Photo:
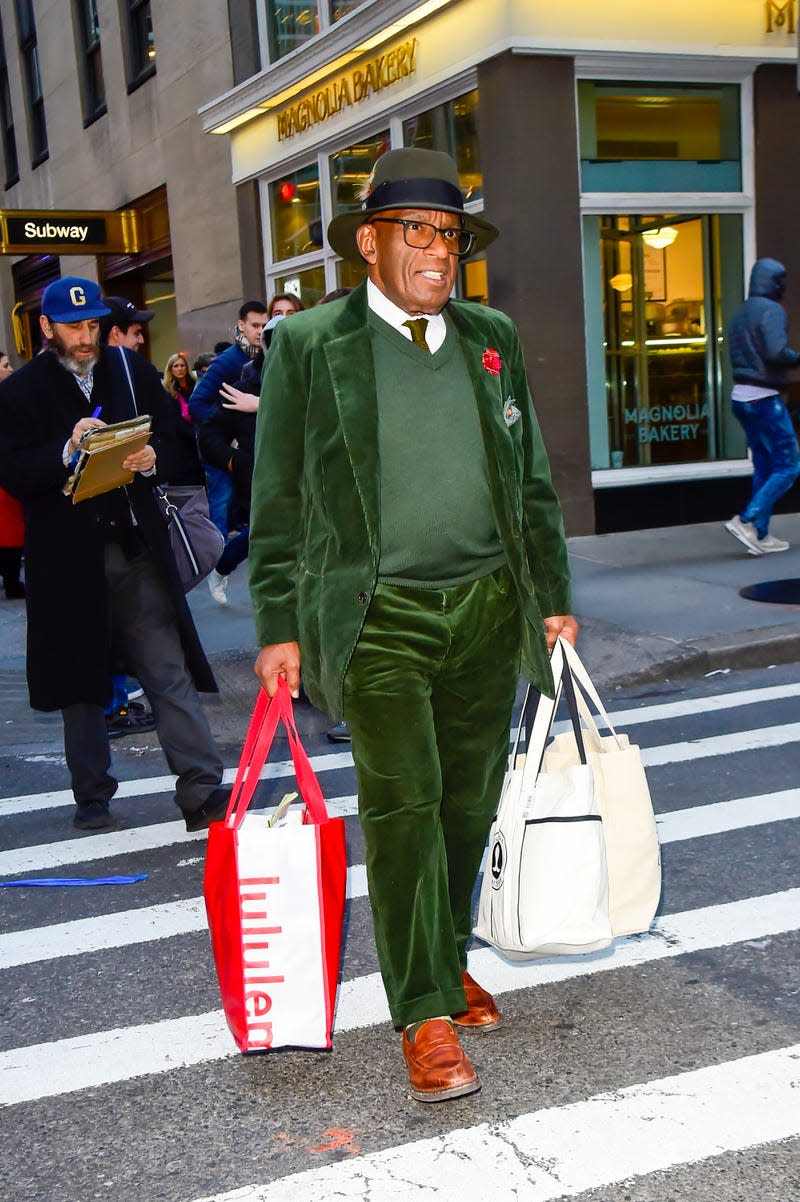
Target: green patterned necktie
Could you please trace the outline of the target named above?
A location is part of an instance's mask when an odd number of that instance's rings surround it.
[[[427,318],[421,317],[422,318],[411,319],[402,323],[411,333],[413,343],[431,354],[430,349],[427,342],[425,333],[428,322]]]

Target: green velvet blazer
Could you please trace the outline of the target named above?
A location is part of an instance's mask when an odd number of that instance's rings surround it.
[[[313,703],[338,720],[342,711],[342,686],[376,583],[380,551],[379,472],[376,389],[368,324],[366,284],[361,285],[346,298],[298,314],[278,324],[267,358],[257,425],[249,549],[250,581],[260,646],[297,640],[301,651],[304,686]],[[448,308],[472,377],[487,458],[495,522],[519,595],[523,616],[521,670],[540,690],[552,695],[553,685],[541,618],[572,612],[571,590],[562,520],[528,386],[519,339],[511,321],[504,314],[475,303],[449,301]]]

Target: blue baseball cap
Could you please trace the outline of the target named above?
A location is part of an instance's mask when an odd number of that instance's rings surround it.
[[[42,294],[41,311],[51,322],[62,323],[72,323],[106,316],[110,311],[103,301],[98,284],[90,280],[73,276],[66,276],[49,285]]]

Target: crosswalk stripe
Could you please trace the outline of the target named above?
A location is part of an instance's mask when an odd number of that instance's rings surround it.
[[[0,816],[31,812],[75,804],[72,790],[66,789],[41,793],[0,798]],[[119,782],[115,798],[148,796],[166,792],[174,792],[176,777],[172,775],[152,776]],[[314,771],[318,773],[353,768],[352,753],[347,752],[330,752],[309,758]],[[258,779],[278,779],[295,775],[292,760],[267,763]],[[222,784],[232,784],[236,774],[236,768],[224,769]]]
[[[161,823],[86,837],[80,837],[0,852],[0,877],[11,877],[33,872],[49,870],[71,864],[83,863],[151,850],[177,843],[204,840],[205,832],[187,833],[182,821]],[[795,815],[782,813],[786,804],[791,805],[795,790],[789,790],[784,792],[737,800],[736,806],[743,807],[749,804],[776,805],[778,817]],[[327,808],[331,817],[347,817],[357,814],[357,794],[326,799]],[[706,807],[697,807],[698,811],[709,812],[706,821],[716,821],[713,816],[726,812],[718,808],[733,804],[725,802]],[[668,821],[667,815],[660,815],[658,821],[663,824]],[[703,820],[698,813],[698,822]],[[736,825],[747,825],[738,821]]]
[[[220,1010],[17,1048],[0,1053],[0,1105],[17,1104],[235,1056],[236,1052]],[[486,947],[469,954],[469,969],[488,990],[495,994],[658,961],[691,952],[768,937],[795,930],[800,924],[800,888],[677,914],[658,919],[651,934],[617,941],[611,949],[586,957],[570,957],[524,964],[506,962]],[[340,988],[335,1027],[339,1033],[389,1021],[388,1008],[379,973],[344,982]]]
[[[645,767],[651,767],[712,757],[720,756],[781,746],[800,741],[800,722],[762,728],[642,749],[642,761]]]
[[[621,728],[629,724],[640,725],[685,716],[695,716],[700,708],[705,712],[743,707],[759,703],[765,703],[800,695],[800,683],[715,695],[704,699],[676,702],[609,712],[613,722]],[[67,789],[0,798],[0,816],[38,811],[73,804],[73,793]],[[174,790],[175,776],[163,775],[120,782],[116,795],[117,799],[153,795]],[[310,759],[316,773],[354,767],[350,751],[324,753]],[[292,761],[280,761],[266,765],[260,779],[275,779],[293,775]],[[225,769],[223,783],[231,784],[235,776],[235,768]],[[652,748],[650,753],[666,755],[666,748]],[[567,728],[567,723],[558,723],[554,728],[555,733]],[[678,747],[695,746],[692,742],[685,744],[669,744]],[[785,741],[792,741],[799,736],[789,734]],[[665,763],[665,758],[646,762]],[[753,747],[778,745],[756,743]],[[740,735],[722,736],[737,740]],[[734,750],[750,750],[749,745]],[[755,732],[742,732],[747,737]],[[720,754],[712,751],[707,754]]]
[[[9,968],[66,957],[86,954],[144,943],[205,930],[207,925],[203,897],[197,897],[45,926],[0,934],[0,968]],[[347,882],[347,898],[352,899],[367,896],[365,864],[348,867]]]
[[[162,939],[205,929],[206,921],[202,898],[198,897],[42,927],[29,928],[0,935],[0,969]],[[665,844],[800,817],[800,788],[668,812],[657,816],[660,843]],[[347,893],[350,899],[366,896],[366,870],[363,864],[349,866]],[[356,800],[341,798],[339,802]]]
[[[602,1093],[567,1105],[540,1110],[498,1123],[482,1124],[297,1173],[263,1186],[252,1186],[203,1198],[197,1202],[306,1202],[310,1198],[345,1198],[364,1202],[413,1197],[416,1202],[519,1202],[552,1202],[732,1152],[777,1142],[800,1134],[800,1115],[796,1095],[800,1080],[800,1044]]]
[[[694,740],[677,742],[642,749],[642,761],[646,768],[786,745],[800,740],[800,722],[759,728]],[[64,790],[59,792],[8,798],[0,801],[0,816],[35,811],[73,804],[72,791]],[[174,789],[175,777],[154,777],[121,782],[115,798],[149,795]],[[310,758],[313,768],[319,774],[353,767],[352,757],[349,753],[330,753]],[[294,773],[293,764],[289,761],[267,764],[261,775],[261,779],[289,777]],[[234,769],[227,769],[223,777],[224,783],[231,783],[234,777]]]
[[[700,715],[706,715],[731,709],[800,697],[800,681],[786,684],[713,695],[708,697],[695,697],[690,699],[608,712],[615,726],[639,725],[685,717],[695,719]]]
[[[188,833],[182,821],[159,823],[140,827],[19,848],[0,853],[0,877],[9,877],[71,864],[83,863],[152,850],[173,844],[202,841],[207,837],[205,831]],[[346,795],[326,801],[329,814],[333,817],[354,815],[357,811],[357,796]]]

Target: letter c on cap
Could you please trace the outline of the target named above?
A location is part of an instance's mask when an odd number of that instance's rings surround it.
[[[70,301],[77,307],[85,306],[87,304],[85,293],[82,287],[78,286],[72,286],[69,291]]]

